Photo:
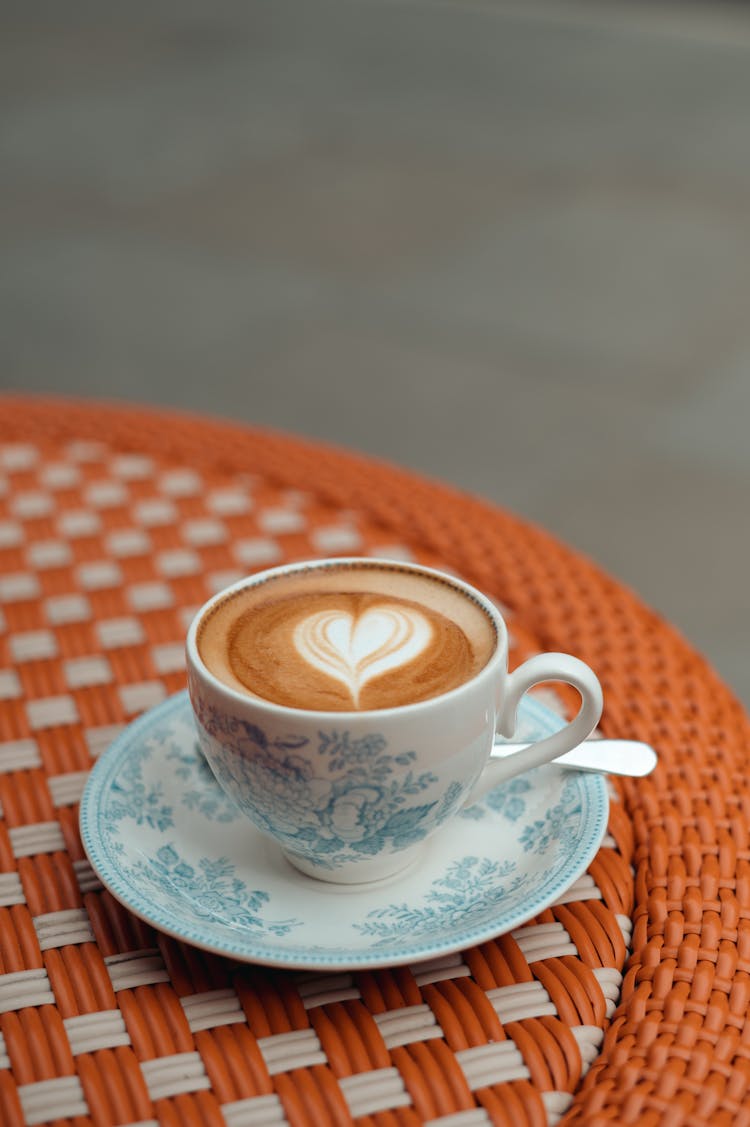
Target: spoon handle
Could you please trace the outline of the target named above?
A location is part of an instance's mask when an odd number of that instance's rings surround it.
[[[648,775],[656,766],[657,756],[654,750],[646,743],[631,740],[602,738],[588,740],[554,761],[563,766],[586,771],[595,771],[616,775],[632,777],[642,777]],[[490,758],[499,759],[522,750],[531,744],[525,743],[496,742]]]

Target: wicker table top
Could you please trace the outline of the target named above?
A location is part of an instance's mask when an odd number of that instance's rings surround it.
[[[613,579],[545,533],[494,507],[391,467],[291,438],[172,414],[52,401],[0,400],[0,1123],[306,1125],[538,1125],[553,1123],[750,1124],[750,918],[748,719],[728,689],[675,632]],[[605,842],[584,877],[557,903],[514,933],[429,963],[389,970],[315,975],[237,964],[169,938],[131,917],[100,885],[81,848],[76,808],[89,768],[114,736],[136,715],[184,686],[182,639],[194,609],[233,578],[284,560],[343,554],[397,554],[456,572],[507,606],[515,663],[539,649],[567,649],[592,664],[606,689],[602,732],[647,740],[662,760],[653,777],[617,785]],[[561,712],[571,703],[562,690],[545,698]]]

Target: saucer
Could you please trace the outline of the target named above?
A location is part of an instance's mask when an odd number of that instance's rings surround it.
[[[573,771],[551,764],[509,781],[460,813],[433,835],[412,868],[387,881],[349,886],[333,885],[302,875],[288,863],[275,843],[264,837],[221,790],[199,750],[189,698],[183,691],[141,716],[116,739],[92,770],[80,806],[81,837],[91,863],[104,885],[124,905],[148,923],[174,937],[218,954],[267,965],[308,970],[348,970],[413,963],[463,949],[515,928],[554,902],[584,871],[598,849],[607,824],[608,797],[603,775]],[[527,695],[519,708],[519,728],[513,739],[534,740],[561,727],[561,718]]]

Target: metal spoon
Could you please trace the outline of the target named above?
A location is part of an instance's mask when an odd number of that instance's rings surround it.
[[[585,771],[596,771],[609,774],[632,777],[642,777],[651,773],[657,762],[657,756],[654,750],[646,743],[631,740],[602,738],[588,740],[553,762],[564,766]],[[500,759],[525,749],[531,743],[517,743],[499,742],[494,745],[491,755],[491,759]]]

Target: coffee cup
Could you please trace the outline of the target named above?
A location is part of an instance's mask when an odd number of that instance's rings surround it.
[[[252,822],[275,842],[298,871],[325,881],[348,884],[389,878],[414,862],[431,834],[464,807],[507,779],[564,755],[585,739],[597,724],[602,710],[602,691],[593,670],[575,657],[556,653],[538,654],[508,673],[508,633],[502,615],[491,600],[462,580],[433,569],[399,561],[359,557],[294,563],[250,576],[213,596],[194,617],[187,638],[188,687],[202,751],[220,785]],[[513,737],[519,700],[534,684],[563,680],[576,688],[582,700],[577,716],[561,730],[507,757],[490,759],[496,734]]]

